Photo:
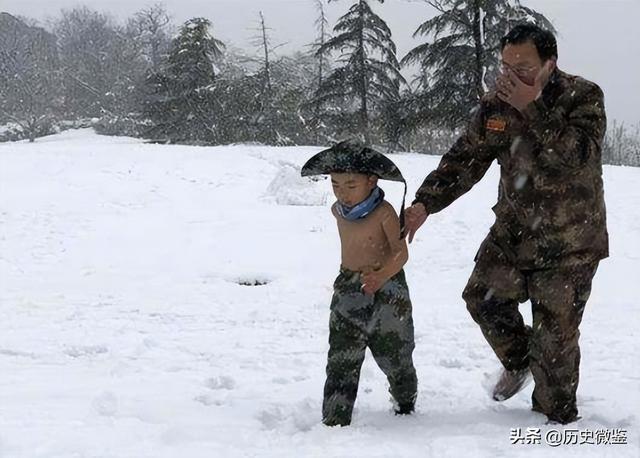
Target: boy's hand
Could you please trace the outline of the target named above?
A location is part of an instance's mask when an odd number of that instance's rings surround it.
[[[423,225],[426,220],[428,216],[425,206],[421,203],[417,203],[405,209],[405,236],[409,236],[409,243],[411,243],[417,230]]]
[[[363,272],[361,275],[361,280],[363,285],[362,289],[364,293],[368,295],[372,295],[381,288],[387,279],[378,271],[372,271],[368,272]]]

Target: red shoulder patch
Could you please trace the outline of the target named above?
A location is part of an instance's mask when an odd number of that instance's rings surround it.
[[[486,129],[489,130],[499,132],[504,132],[506,128],[508,122],[504,119],[499,117],[492,117],[487,120],[486,127]]]

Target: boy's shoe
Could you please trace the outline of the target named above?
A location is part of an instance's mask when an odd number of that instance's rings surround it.
[[[407,403],[403,404],[397,404],[394,409],[395,416],[396,415],[408,415],[412,414],[415,410],[415,404],[413,403]]]
[[[325,426],[330,427],[337,427],[335,426],[343,427],[348,426],[350,423],[341,422],[337,421],[324,421],[322,422]]]
[[[339,411],[335,411],[328,415],[322,417],[322,422],[323,424],[330,427],[337,426],[341,426],[341,427],[350,425],[351,421],[351,415],[346,413],[340,409],[337,410]]]
[[[325,394],[322,406],[322,423],[327,426],[348,426],[351,422],[352,417],[353,405],[347,402],[342,402],[338,393],[335,393],[330,396]]]
[[[509,371],[503,368],[498,381],[493,388],[492,397],[495,401],[501,402],[512,397],[519,392],[532,381],[532,375],[528,367],[522,369]]]

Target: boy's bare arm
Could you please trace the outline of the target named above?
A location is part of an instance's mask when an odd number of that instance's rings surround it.
[[[373,294],[387,281],[401,270],[408,259],[408,252],[405,240],[401,237],[399,219],[393,208],[389,205],[386,209],[381,221],[382,228],[389,244],[390,252],[388,257],[380,269],[362,274],[363,289],[366,294]]]

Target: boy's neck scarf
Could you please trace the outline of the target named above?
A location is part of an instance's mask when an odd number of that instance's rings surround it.
[[[338,202],[336,206],[337,211],[340,216],[350,221],[360,219],[365,217],[376,209],[384,199],[385,193],[380,187],[376,187],[366,199],[352,207],[346,206]]]

